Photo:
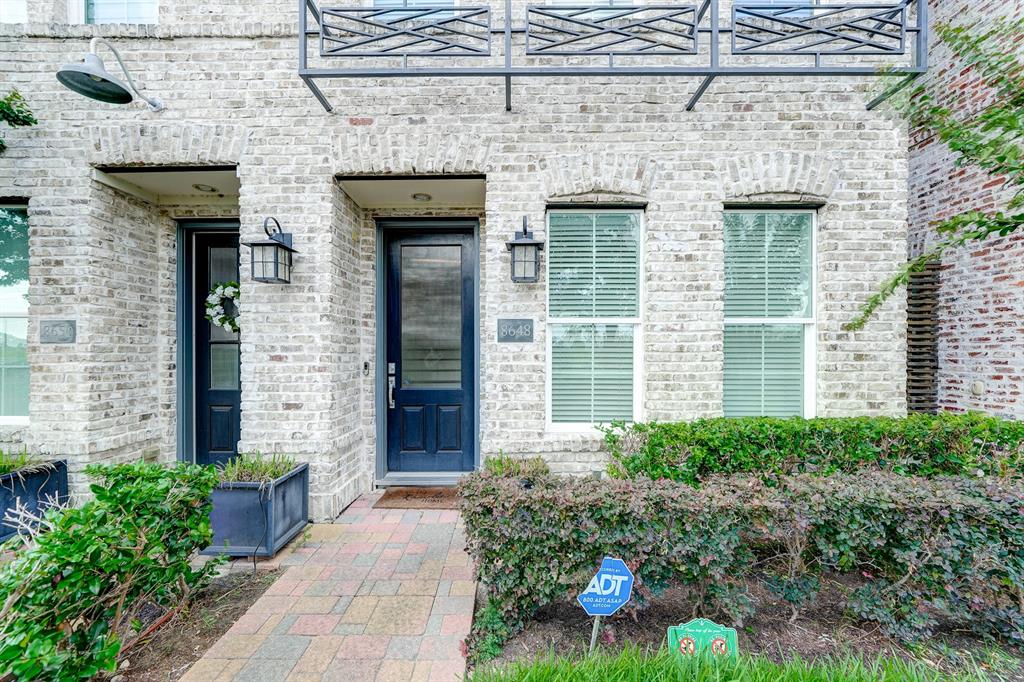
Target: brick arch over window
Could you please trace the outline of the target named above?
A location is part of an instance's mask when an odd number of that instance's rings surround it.
[[[656,172],[656,162],[650,158],[624,153],[592,153],[588,154],[574,154],[542,159],[539,164],[547,199],[568,199],[597,196],[646,201],[649,196]]]
[[[88,137],[91,141],[89,160],[92,164],[130,165],[218,165],[237,164],[240,160],[252,131],[243,126],[214,124],[210,125],[190,123],[162,123],[158,124],[132,124],[113,126],[93,126],[88,129]]]
[[[827,202],[839,185],[839,167],[832,159],[810,154],[795,152],[776,152],[745,155],[731,159],[721,173],[721,177],[724,199],[728,201],[776,198],[798,201]]]
[[[353,132],[336,135],[332,148],[335,158],[335,172],[342,175],[481,174],[488,172],[492,142],[491,137],[463,135],[444,135],[425,132],[421,134],[389,135],[375,133]]]

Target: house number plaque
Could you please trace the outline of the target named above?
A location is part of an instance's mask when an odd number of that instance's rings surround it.
[[[67,344],[76,342],[76,320],[42,320],[40,323],[40,343],[45,344]]]
[[[534,321],[531,319],[498,319],[497,326],[497,341],[500,343],[521,343],[532,342],[534,339]]]

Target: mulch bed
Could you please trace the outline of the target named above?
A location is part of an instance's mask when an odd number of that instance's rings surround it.
[[[417,509],[444,510],[457,509],[459,502],[458,488],[452,487],[391,487],[373,504],[374,508],[393,509]]]
[[[117,675],[126,682],[166,682],[179,679],[246,611],[265,591],[280,574],[281,570],[260,570],[254,574],[250,572],[234,573],[216,578],[192,600],[190,604],[163,624],[148,638],[139,642],[125,654]],[[141,614],[145,622],[158,620],[163,613],[155,611]]]
[[[764,591],[751,587],[756,606],[755,612],[738,631],[740,652],[761,654],[779,663],[797,656],[810,660],[830,656],[853,655],[871,659],[882,655],[910,660],[923,660],[950,672],[970,660],[975,665],[997,666],[1000,680],[1024,680],[1024,651],[1011,649],[980,638],[969,631],[945,629],[913,651],[890,639],[870,624],[858,624],[845,615],[846,594],[856,583],[847,575],[823,581],[822,590],[815,602],[791,624],[789,607]],[[494,664],[531,660],[551,654],[572,657],[586,655],[593,622],[577,604],[563,604],[542,609],[530,624],[507,643]],[[628,643],[654,651],[663,647],[668,627],[686,622],[695,616],[692,601],[684,588],[668,589],[639,614],[615,616],[603,624],[599,646],[613,653]],[[994,652],[999,652],[994,663],[985,661]],[[478,608],[486,602],[478,598]]]

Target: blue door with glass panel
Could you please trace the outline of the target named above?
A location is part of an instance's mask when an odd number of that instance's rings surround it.
[[[238,334],[216,326],[205,319],[206,299],[212,287],[220,283],[239,281],[238,236],[236,232],[197,232],[192,234],[191,251],[193,336],[194,430],[195,463],[214,464],[225,462],[236,455],[240,432],[240,374]],[[232,303],[225,301],[225,311],[232,315],[237,314]]]
[[[386,296],[386,354],[387,472],[456,472],[473,470],[475,457],[476,323],[475,279],[477,267],[472,229],[439,228],[426,232],[403,229],[385,230]]]

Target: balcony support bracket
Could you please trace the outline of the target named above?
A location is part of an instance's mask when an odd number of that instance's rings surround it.
[[[915,73],[900,80],[886,89],[870,101],[867,105],[867,110],[873,110],[901,91],[918,78],[921,74]]]
[[[698,102],[705,92],[715,79],[715,75],[710,75],[704,78],[690,99],[685,107],[686,111],[693,111]]]

